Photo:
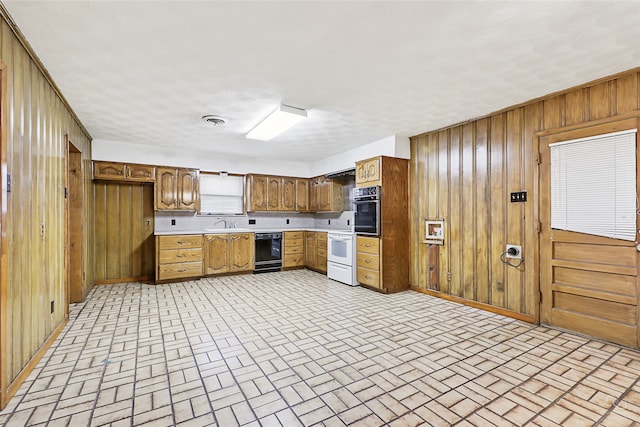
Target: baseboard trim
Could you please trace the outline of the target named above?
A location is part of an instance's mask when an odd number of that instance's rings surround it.
[[[411,286],[411,290],[435,297],[465,305],[508,317],[523,321],[528,323],[537,324],[535,316],[525,314],[493,306],[488,304],[470,300],[455,296]]]
[[[95,285],[99,285],[118,284],[133,282],[148,282],[154,280],[154,276],[139,276],[135,277],[130,277],[114,279],[99,280],[95,280]]]
[[[67,324],[69,318],[65,318],[56,328],[45,342],[25,366],[19,373],[14,380],[10,383],[8,387],[2,403],[2,408],[4,408],[9,401],[16,393],[20,387],[35,368],[46,352],[48,350]]]

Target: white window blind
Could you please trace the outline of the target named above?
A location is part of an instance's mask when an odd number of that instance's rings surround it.
[[[203,214],[243,214],[243,204],[244,176],[221,175],[202,173],[200,176],[200,186],[201,208],[200,212]]]
[[[636,187],[636,129],[550,144],[551,166],[551,227],[553,228],[631,241],[635,241],[636,231],[637,192]]]

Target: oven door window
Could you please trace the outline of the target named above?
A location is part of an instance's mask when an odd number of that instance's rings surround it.
[[[340,258],[346,259],[347,257],[347,253],[348,245],[346,241],[344,240],[331,240],[331,255],[335,257]]]
[[[368,201],[364,202],[356,202],[355,221],[355,231],[359,233],[363,233],[378,234],[377,225],[377,201]]]

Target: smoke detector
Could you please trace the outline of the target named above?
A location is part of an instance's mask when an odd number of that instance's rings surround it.
[[[214,126],[221,126],[225,124],[226,124],[227,120],[224,118],[220,116],[214,115],[206,115],[202,117],[203,121]]]

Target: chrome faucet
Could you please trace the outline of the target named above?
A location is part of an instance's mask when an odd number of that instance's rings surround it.
[[[224,228],[226,229],[227,227],[227,223],[226,219],[222,219],[222,218],[220,219],[214,223],[214,227],[221,222],[225,223],[224,224]]]

